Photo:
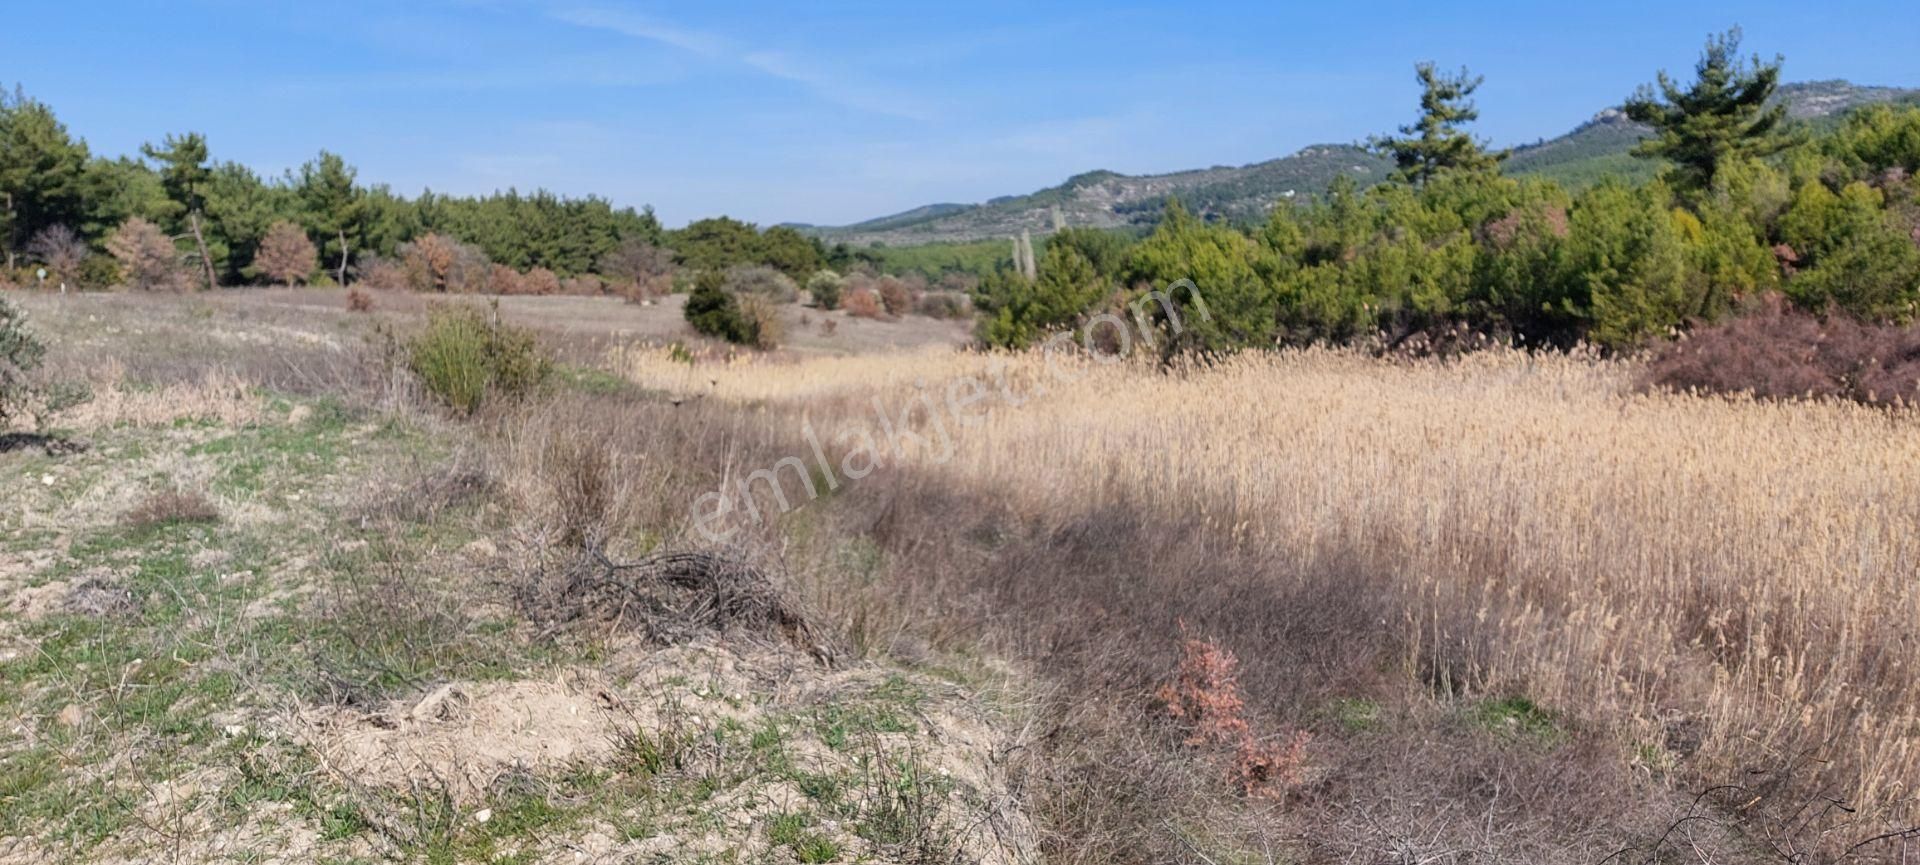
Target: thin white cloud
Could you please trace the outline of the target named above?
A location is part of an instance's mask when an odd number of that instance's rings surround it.
[[[745,64],[768,75],[801,85],[825,100],[862,111],[918,121],[932,120],[932,114],[910,97],[861,83],[847,80],[811,67],[782,52],[760,51],[747,54],[740,58]]]
[[[864,112],[917,121],[931,121],[933,115],[920,101],[891,89],[875,86],[844,75],[831,73],[789,53],[773,50],[756,50],[719,35],[682,28],[657,19],[618,10],[595,7],[569,7],[552,12],[555,19],[576,26],[602,30],[673,47],[705,58],[735,63],[765,75],[801,86],[822,100]]]
[[[733,51],[726,39],[711,34],[679,28],[652,18],[623,11],[591,7],[577,7],[557,10],[552,15],[558,20],[581,27],[604,30],[663,44],[707,57],[721,57]]]

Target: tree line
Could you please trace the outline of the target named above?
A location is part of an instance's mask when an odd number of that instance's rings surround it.
[[[241,163],[213,159],[204,134],[173,134],[142,147],[138,156],[98,156],[56,116],[52,107],[18,89],[0,93],[0,258],[6,266],[0,281],[28,282],[24,267],[46,268],[59,281],[102,287],[120,284],[226,286],[270,282],[348,282],[385,270],[413,275],[416,288],[485,290],[501,268],[540,281],[592,275],[631,282],[655,278],[674,268],[723,268],[741,264],[772,266],[801,280],[830,263],[851,264],[857,257],[843,245],[832,249],[785,226],[765,229],[724,217],[698,221],[676,231],[665,230],[650,209],[619,208],[599,197],[571,198],[543,190],[464,197],[425,192],[410,198],[384,184],[362,184],[353,165],[330,151],[278,176],[263,176]],[[437,267],[449,256],[482,260],[478,280],[452,281]]]
[[[1911,322],[1920,306],[1920,110],[1879,105],[1853,112],[1831,133],[1814,136],[1792,126],[1774,96],[1783,61],[1741,57],[1738,29],[1710,38],[1688,84],[1662,74],[1624,103],[1627,115],[1655,130],[1634,154],[1663,166],[1652,183],[1611,178],[1575,193],[1547,180],[1502,176],[1503,157],[1462,128],[1478,117],[1471,98],[1482,79],[1421,63],[1422,111],[1418,121],[1369,144],[1397,165],[1391,180],[1366,190],[1344,177],[1307,206],[1281,203],[1262,226],[1236,227],[1202,221],[1171,201],[1154,231],[1138,241],[1104,231],[1066,230],[1049,237],[1035,273],[1005,265],[975,293],[983,342],[1017,347],[1081,325],[1097,312],[1126,312],[1147,291],[1190,279],[1198,286],[1212,319],[1182,331],[1186,348],[1211,350],[1317,342],[1381,341],[1389,347],[1493,339],[1532,345],[1596,344],[1622,348],[1732,314],[1776,292],[1803,309],[1887,322]]]

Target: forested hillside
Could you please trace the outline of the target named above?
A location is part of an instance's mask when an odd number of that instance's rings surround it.
[[[1812,314],[1840,313],[1868,321],[1908,323],[1920,303],[1920,210],[1913,173],[1920,168],[1920,107],[1875,103],[1834,116],[1846,103],[1830,86],[1815,91],[1828,114],[1793,117],[1793,100],[1777,96],[1779,65],[1741,60],[1736,32],[1710,42],[1690,84],[1666,78],[1568,139],[1504,159],[1465,130],[1477,115],[1470,98],[1480,79],[1421,66],[1422,114],[1398,136],[1375,139],[1375,151],[1393,155],[1396,168],[1388,181],[1369,188],[1344,175],[1304,206],[1275,206],[1260,225],[1240,226],[1170,200],[1154,231],[1138,241],[1093,229],[1070,228],[1047,238],[1036,266],[1006,265],[982,283],[976,297],[984,342],[1015,347],[1094,327],[1104,316],[1147,312],[1162,287],[1184,308],[1203,297],[1211,319],[1180,334],[1187,348],[1210,351],[1328,341],[1447,351],[1473,344],[1571,345],[1582,341],[1627,349],[1736,314],[1776,291]]]
[[[1208,218],[1247,222],[1263,220],[1274,203],[1318,196],[1339,176],[1350,176],[1364,188],[1386,176],[1385,159],[1355,145],[1318,145],[1286,157],[1239,167],[1218,167],[1160,175],[1128,176],[1102,170],[1079,175],[1056,187],[1026,195],[997,198],[980,205],[937,204],[842,227],[802,226],[809,234],[862,247],[876,242],[896,246],[935,242],[960,242],[1051,230],[1056,209],[1069,226],[1103,228],[1151,226],[1169,196],[1177,196],[1190,211]],[[1504,169],[1510,175],[1541,177],[1580,188],[1608,177],[1638,181],[1653,179],[1658,165],[1632,158],[1629,151],[1649,133],[1614,107],[1601,110],[1590,121],[1558,137],[1515,148]],[[1920,91],[1829,81],[1781,85],[1775,97],[1794,120],[1828,124],[1849,111],[1871,103],[1920,101]]]

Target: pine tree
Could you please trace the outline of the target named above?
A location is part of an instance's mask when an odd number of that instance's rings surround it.
[[[1786,114],[1784,104],[1767,105],[1778,84],[1782,59],[1764,63],[1757,55],[1745,62],[1738,57],[1742,34],[1738,27],[1710,37],[1695,68],[1697,80],[1685,90],[1662,70],[1658,77],[1659,95],[1648,85],[1642,85],[1623,107],[1629,119],[1652,126],[1657,134],[1634,150],[1636,156],[1671,160],[1668,182],[1684,195],[1708,190],[1722,166],[1735,160],[1768,156],[1793,143],[1781,130]]]
[[[201,217],[205,209],[207,188],[213,176],[208,163],[208,149],[204,136],[198,133],[187,133],[181,136],[167,135],[162,146],[144,144],[141,153],[158,164],[162,186],[196,245],[202,265],[204,278],[209,288],[218,287],[217,277],[201,223]]]
[[[1458,128],[1477,119],[1478,112],[1470,97],[1485,78],[1471,75],[1464,67],[1456,74],[1441,73],[1431,61],[1416,65],[1417,77],[1423,87],[1421,119],[1417,123],[1399,128],[1403,138],[1377,137],[1369,143],[1375,151],[1393,158],[1397,166],[1396,179],[1420,186],[1445,170],[1496,171],[1507,152],[1489,152],[1484,143]]]
[[[292,178],[307,229],[323,240],[328,261],[335,262],[335,281],[344,285],[354,237],[359,234],[364,214],[364,192],[355,186],[356,172],[341,156],[322,150],[317,159],[301,165],[297,178]]]
[[[81,224],[84,197],[83,175],[89,158],[86,143],[74,139],[45,103],[36,102],[17,89],[12,95],[0,91],[0,243],[4,243],[7,267],[13,267],[16,256],[32,238],[45,229],[57,224]]]

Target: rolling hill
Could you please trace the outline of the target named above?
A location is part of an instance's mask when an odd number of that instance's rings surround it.
[[[1350,143],[1309,146],[1289,156],[1238,167],[1221,166],[1156,175],[1125,175],[1110,171],[1091,171],[1030,194],[997,198],[978,204],[934,204],[842,227],[796,226],[829,242],[898,246],[1007,237],[1025,230],[1045,234],[1057,224],[1110,228],[1151,225],[1170,194],[1197,212],[1231,220],[1257,220],[1278,202],[1321,193],[1335,177],[1347,173],[1364,186],[1385,178],[1391,165],[1386,159]],[[1611,175],[1645,180],[1655,173],[1658,165],[1629,155],[1631,148],[1649,132],[1615,107],[1599,111],[1591,120],[1556,138],[1515,148],[1504,169],[1510,174],[1545,177],[1577,188]],[[1817,125],[1830,123],[1854,108],[1881,102],[1920,102],[1920,90],[1856,85],[1841,80],[1782,85],[1778,94],[1795,120]]]

